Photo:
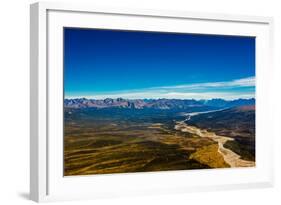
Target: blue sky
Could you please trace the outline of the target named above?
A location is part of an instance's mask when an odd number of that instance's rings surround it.
[[[81,97],[101,99],[109,97],[115,98],[119,97],[135,99],[152,98],[206,99],[217,98],[231,99],[242,98],[250,98],[255,96],[255,37],[242,37],[210,35],[186,34],[151,32],[110,30],[65,28],[64,33],[64,85],[66,98],[77,98]]]

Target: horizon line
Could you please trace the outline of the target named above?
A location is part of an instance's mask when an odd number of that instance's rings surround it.
[[[80,96],[82,97],[64,97],[64,100],[74,100],[78,99],[95,100],[100,100],[111,99],[115,100],[119,99],[128,100],[193,100],[198,101],[215,100],[223,100],[227,101],[242,100],[247,100],[256,99],[255,97],[243,98],[239,97],[241,98],[228,99],[222,98],[217,98],[201,99],[187,98],[183,99],[177,98],[126,98],[120,97],[112,98],[108,97],[104,98],[92,98],[86,97]]]

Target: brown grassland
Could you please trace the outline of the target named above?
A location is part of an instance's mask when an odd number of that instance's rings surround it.
[[[254,161],[246,161],[241,160],[238,154],[244,154],[244,156],[252,160],[252,155],[244,151],[249,149],[247,149],[231,138],[232,141],[224,140],[229,138],[222,138],[214,133],[198,128],[185,125],[182,117],[175,116],[172,114],[163,115],[157,114],[152,115],[144,113],[120,113],[119,111],[113,115],[99,111],[81,111],[75,110],[66,110],[65,114],[64,131],[64,176],[121,173],[162,171],[200,169],[213,168],[226,168],[237,164],[243,166],[254,166]],[[232,163],[227,164],[226,159]],[[240,160],[238,164],[234,160]],[[221,141],[222,139],[224,143],[217,143]],[[177,124],[179,129],[175,129]],[[232,144],[227,144],[228,142],[232,142]]]

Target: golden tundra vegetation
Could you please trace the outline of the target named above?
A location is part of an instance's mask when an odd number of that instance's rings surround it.
[[[153,171],[181,170],[194,169],[219,168],[230,167],[225,162],[222,155],[218,153],[218,143],[211,139],[202,137],[192,133],[184,132],[174,129],[175,121],[171,121],[164,119],[161,123],[150,120],[146,121],[141,120],[136,122],[132,120],[118,118],[115,120],[109,119],[103,116],[97,116],[93,119],[85,117],[81,120],[80,119],[83,113],[76,118],[74,117],[65,121],[64,138],[64,176],[118,173]]]
[[[96,174],[152,171],[177,170],[206,168],[209,166],[205,163],[199,163],[191,158],[189,153],[195,152],[197,148],[214,144],[212,140],[195,137],[191,137],[187,138],[176,133],[173,133],[159,126],[147,129],[141,126],[137,127],[129,127],[124,130],[110,125],[98,131],[89,129],[87,133],[79,134],[79,140],[75,134],[65,136],[65,149],[64,153],[65,161],[65,175],[75,175]],[[80,128],[72,128],[71,133],[75,133]]]
[[[191,154],[190,158],[193,159],[194,159],[203,164],[206,164],[212,168],[218,168],[227,167],[231,167],[225,161],[223,157],[218,151],[218,144],[211,144],[213,145],[204,146],[201,148],[200,148],[195,152]]]

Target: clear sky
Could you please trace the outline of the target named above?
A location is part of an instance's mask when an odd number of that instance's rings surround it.
[[[81,97],[101,99],[109,97],[115,98],[119,97],[136,99],[151,98],[206,99],[215,98],[233,99],[240,98],[250,98],[255,96],[255,37],[242,37],[211,35],[188,34],[113,30],[83,29],[65,28],[64,33],[64,86],[66,98],[77,98]]]

